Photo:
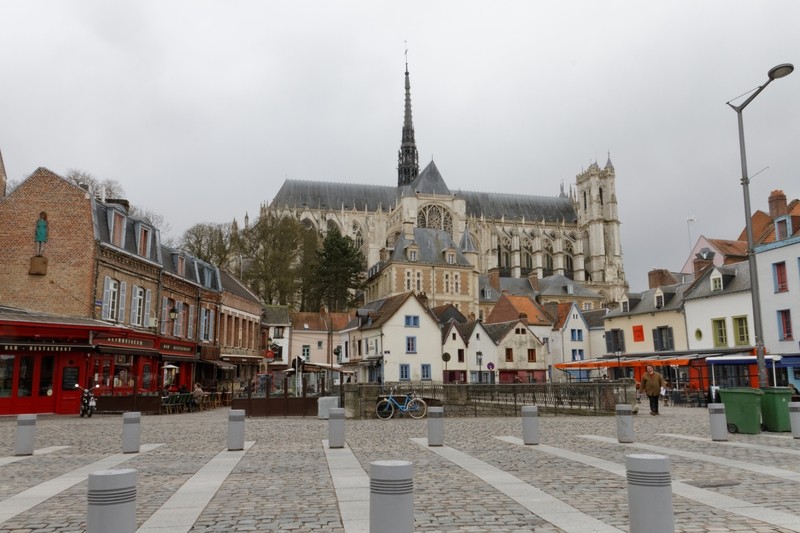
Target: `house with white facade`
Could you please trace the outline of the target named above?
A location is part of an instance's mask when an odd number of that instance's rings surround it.
[[[548,304],[544,307],[554,320],[550,338],[550,343],[552,354],[559,354],[560,360],[552,360],[550,365],[572,361],[580,361],[593,357],[590,349],[589,326],[577,304],[574,300],[568,303]],[[590,371],[578,369],[564,372],[551,372],[551,381],[557,382],[575,380],[584,381],[590,379]]]
[[[496,372],[496,378],[498,383],[531,382],[546,382],[548,363],[542,352],[543,343],[529,327],[525,316],[513,321],[488,324],[483,325],[486,331],[496,345],[495,351],[496,361],[491,367],[485,361],[481,362],[486,365],[487,370]]]

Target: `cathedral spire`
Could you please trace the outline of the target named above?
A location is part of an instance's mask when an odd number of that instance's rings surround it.
[[[406,57],[405,68],[405,99],[404,120],[402,134],[401,146],[398,155],[398,186],[409,185],[419,174],[418,153],[415,142],[412,118],[410,88],[410,83],[407,59],[407,48],[405,52]]]

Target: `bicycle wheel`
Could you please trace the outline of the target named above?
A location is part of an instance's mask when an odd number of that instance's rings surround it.
[[[426,403],[422,400],[418,398],[414,398],[409,401],[407,408],[407,411],[411,417],[417,419],[421,418],[425,416],[427,411],[427,407]]]
[[[393,416],[394,412],[394,407],[392,403],[386,399],[382,399],[376,406],[376,414],[380,419],[384,420],[388,420]]]

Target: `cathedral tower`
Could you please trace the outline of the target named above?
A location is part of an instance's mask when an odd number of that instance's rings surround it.
[[[418,153],[415,142],[414,131],[412,119],[410,89],[410,82],[407,62],[406,60],[405,77],[405,106],[401,145],[398,155],[398,186],[408,185],[419,175]]]
[[[575,211],[578,216],[578,225],[584,241],[584,250],[588,251],[585,261],[586,279],[598,288],[602,288],[608,302],[618,301],[623,296],[626,285],[623,267],[620,237],[620,223],[618,215],[615,187],[615,171],[609,155],[607,164],[601,169],[595,161],[583,172],[576,177]]]

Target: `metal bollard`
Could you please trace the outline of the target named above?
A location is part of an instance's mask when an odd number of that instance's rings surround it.
[[[328,415],[329,419],[328,428],[328,444],[329,448],[343,448],[345,444],[345,408],[330,408]]]
[[[37,414],[21,414],[17,416],[17,426],[15,438],[15,455],[19,456],[30,455],[34,454],[34,448]]]
[[[245,410],[235,410],[231,409],[229,413],[228,420],[228,451],[238,451],[244,449],[245,421]]]
[[[104,470],[88,474],[88,492],[87,533],[106,533],[110,531],[117,533],[133,533],[137,530],[136,511],[136,497],[137,471],[133,469],[121,469],[117,470]]]
[[[726,422],[725,407],[723,403],[712,403],[708,405],[711,436],[712,441],[727,441],[728,439],[727,420]]]
[[[428,438],[427,436],[428,446],[442,446],[444,437],[444,407],[428,407],[428,421],[427,426]]]
[[[123,453],[139,453],[140,449],[140,430],[141,412],[124,412],[123,418],[122,449]]]
[[[523,433],[523,443],[526,445],[539,445],[539,439],[538,406],[522,406],[521,410]]]
[[[634,443],[634,433],[632,411],[632,406],[628,404],[616,404],[616,411],[618,442],[623,443]]]
[[[626,464],[628,488],[629,526],[629,533],[674,533],[674,516],[672,498],[670,459],[662,455],[648,454],[626,455]]]
[[[789,402],[790,420],[790,425],[792,433],[793,438],[800,439],[800,402]]]
[[[377,461],[370,463],[370,508],[369,512],[370,524],[369,529],[370,533],[413,533],[413,474],[412,463],[407,461],[387,460],[389,461]]]

